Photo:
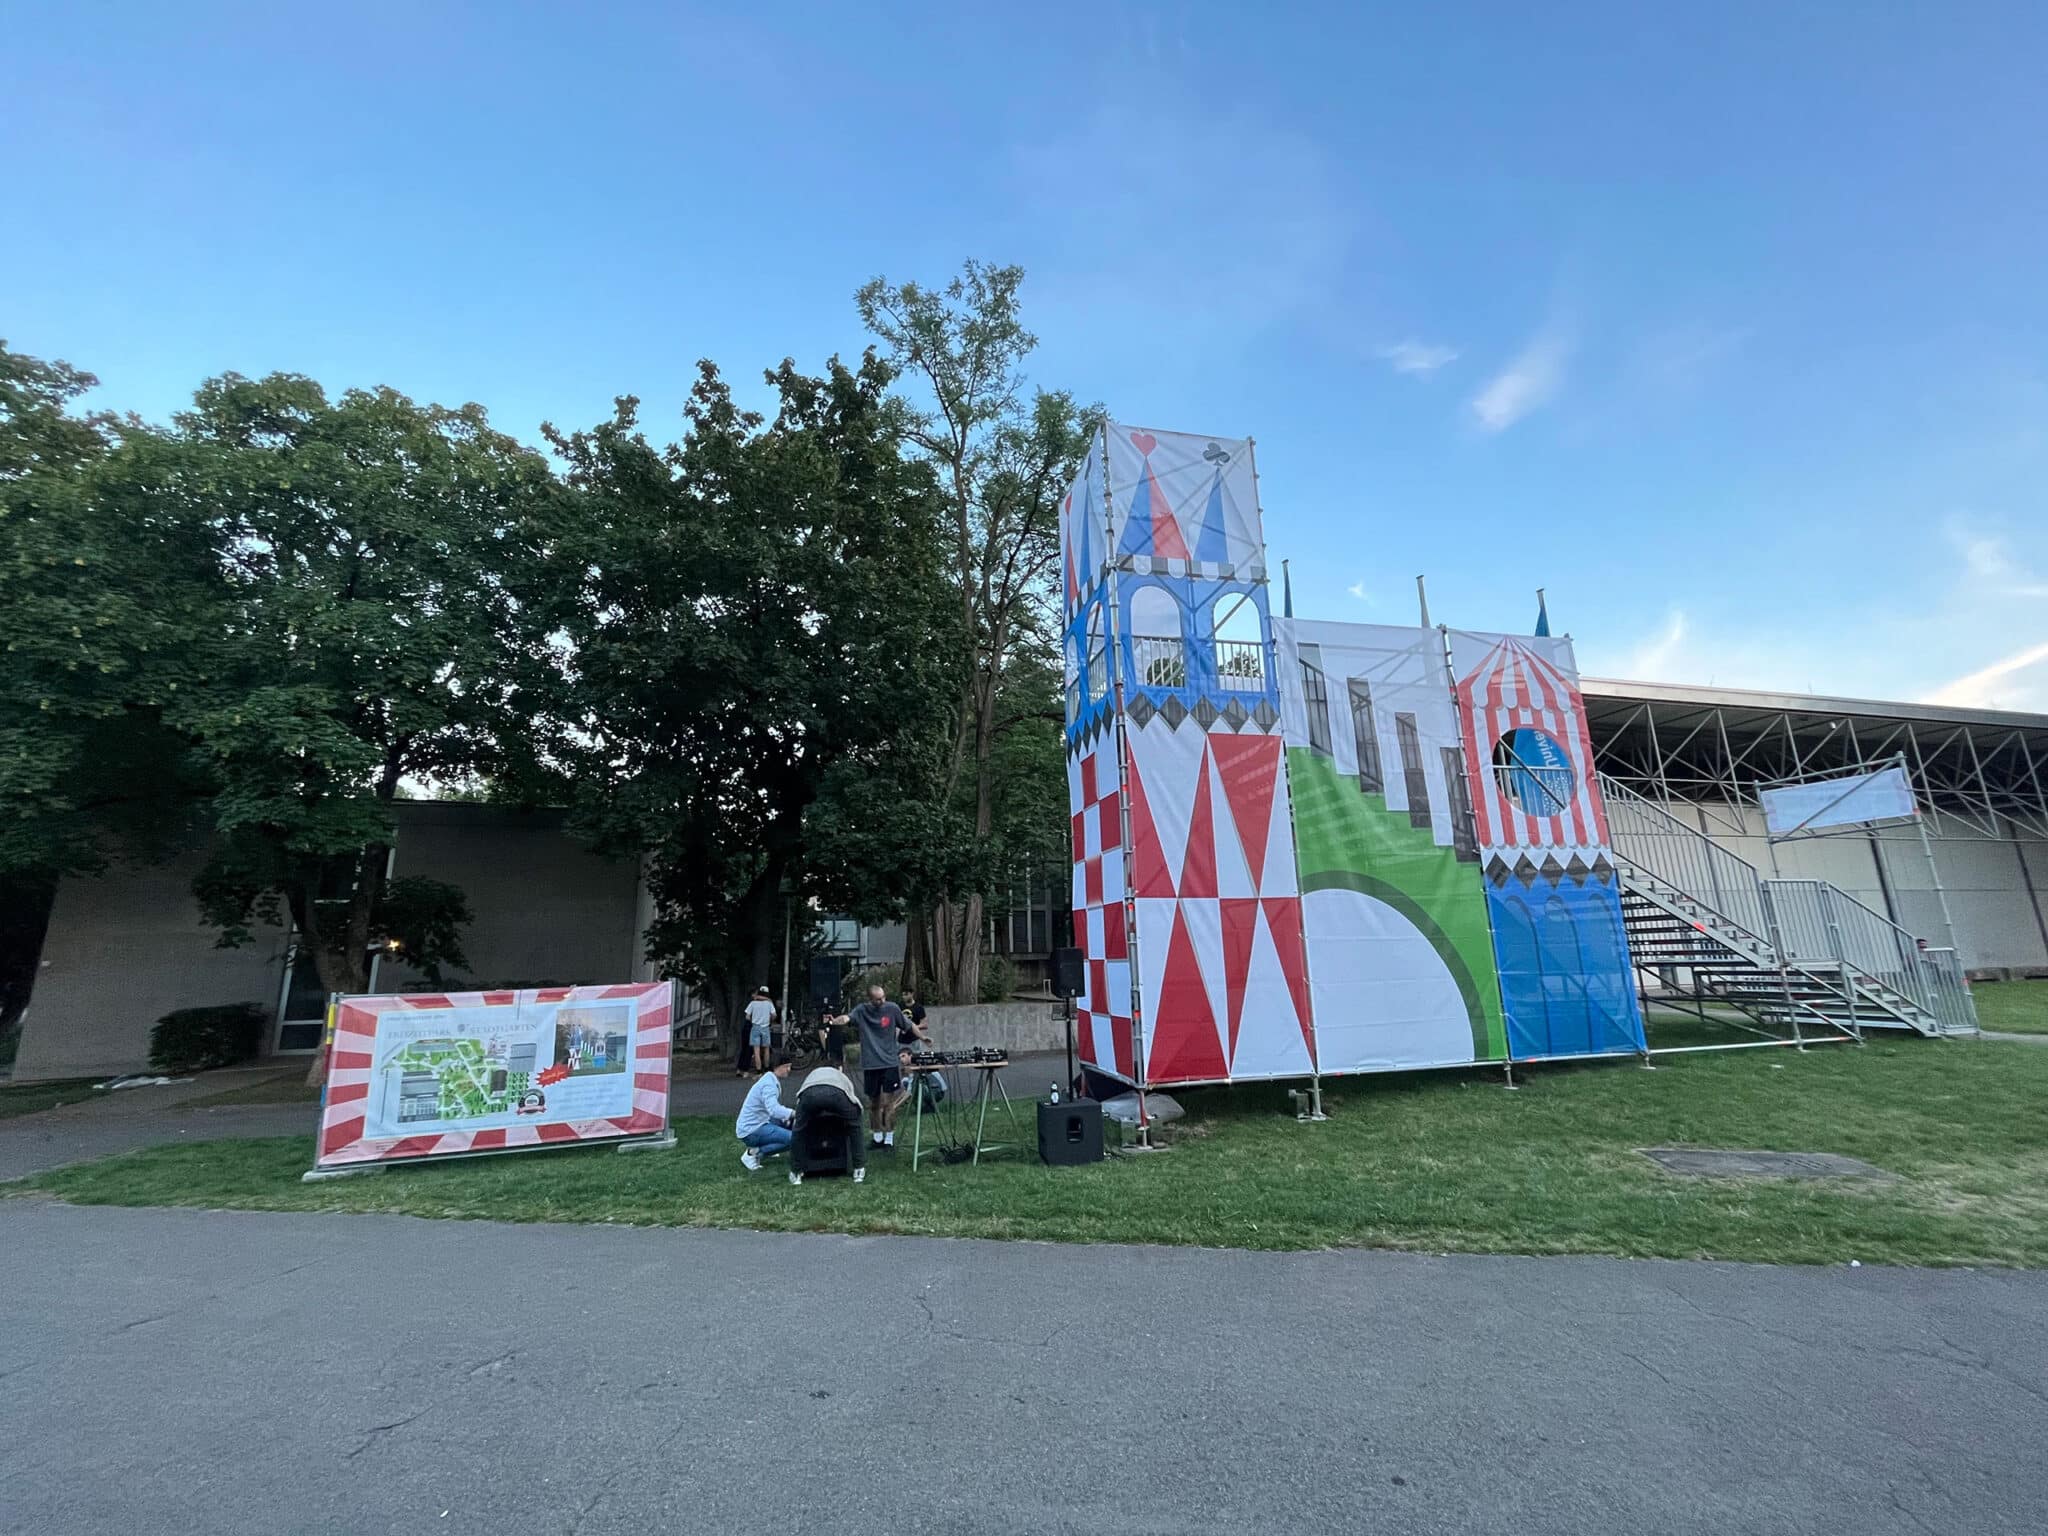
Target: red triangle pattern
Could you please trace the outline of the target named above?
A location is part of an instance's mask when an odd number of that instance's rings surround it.
[[[1159,486],[1148,458],[1145,469],[1153,533],[1151,554],[1158,559],[1191,559],[1187,545],[1166,499]]]
[[[1215,898],[1218,894],[1216,867],[1214,818],[1211,801],[1208,747],[1205,743],[1177,895],[1187,898]]]
[[[1303,1036],[1313,1059],[1314,1049],[1310,995],[1306,970],[1301,901],[1299,897],[1261,898],[1265,917]]]
[[[1172,897],[1175,893],[1171,875],[1165,864],[1163,848],[1152,816],[1134,754],[1129,762],[1129,782],[1132,852],[1131,890],[1133,895],[1140,897]]]
[[[1220,900],[1222,945],[1225,970],[1229,1050],[1234,1061],[1259,906],[1258,900],[1238,898]]]
[[[1206,987],[1184,918],[1176,905],[1173,930],[1159,992],[1147,1077],[1151,1082],[1186,1082],[1222,1079],[1228,1076]]]
[[[1275,798],[1281,737],[1257,735],[1242,736],[1218,734],[1210,738],[1209,747],[1216,757],[1222,786],[1255,888],[1261,883]]]

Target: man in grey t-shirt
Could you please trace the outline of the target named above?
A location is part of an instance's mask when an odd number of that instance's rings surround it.
[[[884,987],[870,987],[868,1000],[832,1022],[843,1024],[851,1023],[858,1029],[864,1090],[870,1105],[870,1134],[873,1145],[893,1147],[893,1119],[900,1100],[901,1076],[898,1061],[898,1030],[909,1031],[928,1043],[931,1036],[920,1026],[912,1025],[898,1006],[887,1001]]]

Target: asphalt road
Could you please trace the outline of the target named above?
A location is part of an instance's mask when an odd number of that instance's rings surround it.
[[[1709,1532],[2038,1533],[2048,1501],[2048,1274],[1798,1269],[1612,1260],[1250,1253],[64,1207],[19,1198],[0,1202],[0,1529],[62,1533],[852,1532],[1510,1532],[1517,1536]]]

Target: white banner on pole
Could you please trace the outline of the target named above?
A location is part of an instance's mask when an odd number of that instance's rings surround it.
[[[1912,788],[1903,767],[1895,764],[1878,770],[1762,789],[1759,793],[1770,837],[1781,838],[1847,825],[1912,818],[1917,814]]]

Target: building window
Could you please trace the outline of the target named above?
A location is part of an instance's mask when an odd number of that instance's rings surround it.
[[[1359,787],[1362,793],[1384,794],[1384,778],[1369,686],[1364,679],[1353,678],[1348,681],[1347,688],[1351,712]]]
[[[1324,675],[1320,669],[1307,659],[1302,659],[1299,664],[1301,669],[1304,701],[1307,714],[1307,730],[1311,747],[1325,756],[1333,755],[1329,722],[1327,690]]]
[[[1098,702],[1108,694],[1109,677],[1102,605],[1099,600],[1091,606],[1088,630],[1089,638],[1089,652],[1087,662],[1087,689],[1089,697]]]
[[[1432,826],[1431,809],[1416,718],[1412,713],[1396,713],[1395,718],[1397,738],[1401,758],[1411,826],[1420,829]]]
[[[1216,599],[1212,609],[1214,652],[1218,685],[1225,690],[1264,692],[1266,685],[1265,648],[1260,612],[1249,593],[1226,593]]]
[[[1447,746],[1440,749],[1450,815],[1452,819],[1453,843],[1456,856],[1461,861],[1476,862],[1479,857],[1472,802],[1464,769],[1462,752],[1458,748]]]
[[[1181,606],[1167,589],[1150,584],[1134,587],[1130,594],[1129,623],[1132,640],[1133,680],[1137,686],[1180,689],[1188,686]]]

